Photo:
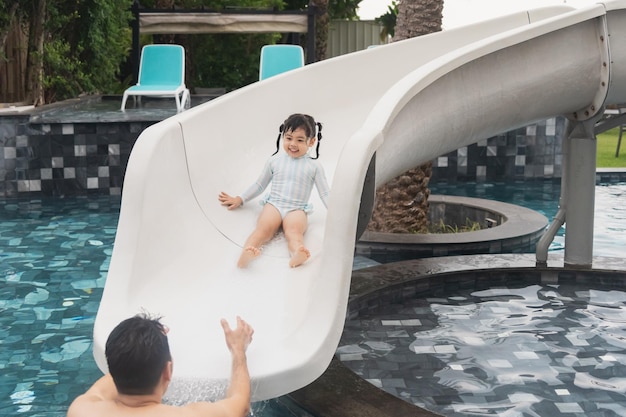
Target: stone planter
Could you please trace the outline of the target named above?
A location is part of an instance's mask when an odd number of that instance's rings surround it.
[[[467,219],[473,222],[477,222],[489,228],[476,231],[439,234],[417,234],[385,233],[366,231],[356,245],[356,255],[367,257],[381,263],[385,263],[422,258],[457,255],[515,253],[526,253],[535,251],[535,246],[548,224],[548,219],[538,212],[516,205],[489,200],[465,197],[431,195],[429,199],[430,209],[429,216],[431,222],[437,222],[442,218],[446,224],[464,225]]]

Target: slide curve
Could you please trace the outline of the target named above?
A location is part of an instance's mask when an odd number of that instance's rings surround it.
[[[107,372],[104,348],[107,336],[118,322],[143,310],[160,315],[169,327],[175,375],[168,396],[178,402],[215,398],[222,392],[230,374],[230,358],[218,319],[225,317],[232,323],[238,314],[255,327],[254,341],[247,350],[254,401],[283,395],[314,381],[327,367],[338,345],[345,320],[361,195],[369,163],[375,157],[375,185],[383,184],[407,169],[487,137],[557,115],[566,115],[580,120],[594,116],[606,104],[626,102],[626,0],[619,0],[578,10],[563,5],[534,10],[353,53],[314,64],[245,87],[146,128],[134,146],[126,172],[119,223],[108,276],[94,328],[94,355],[101,370]],[[279,124],[293,112],[309,113],[324,124],[320,158],[332,187],[327,211],[314,190],[306,242],[313,255],[303,267],[289,269],[286,242],[279,236],[264,248],[262,256],[243,271],[234,266],[245,240],[253,228],[261,206],[254,201],[230,212],[218,204],[219,191],[238,194],[254,181],[274,149]]]

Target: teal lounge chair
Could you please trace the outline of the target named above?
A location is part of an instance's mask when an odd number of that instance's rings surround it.
[[[143,47],[141,55],[138,83],[124,91],[121,107],[123,112],[129,95],[135,99],[142,96],[175,97],[177,111],[180,112],[189,106],[190,94],[185,85],[185,50],[181,45],[162,44],[148,45]]]
[[[278,45],[264,45],[261,50],[260,65],[259,80],[263,80],[278,74],[304,66],[304,55],[302,47],[297,45],[291,45],[282,44]]]

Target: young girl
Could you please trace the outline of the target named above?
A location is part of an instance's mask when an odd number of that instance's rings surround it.
[[[302,264],[310,257],[310,253],[304,245],[304,236],[307,226],[307,214],[313,209],[308,202],[314,183],[324,204],[327,207],[329,188],[322,166],[315,160],[319,157],[322,125],[316,122],[311,116],[303,114],[292,114],[280,127],[276,145],[277,150],[266,163],[263,171],[257,181],[239,196],[233,197],[223,192],[219,194],[218,200],[231,211],[261,194],[271,181],[271,190],[262,202],[264,205],[255,229],[246,241],[237,265],[244,269],[252,260],[260,255],[261,247],[275,235],[281,226],[288,244],[290,256],[289,267],[296,267]],[[308,151],[317,143],[316,158],[309,156]],[[284,153],[278,154],[281,136]]]

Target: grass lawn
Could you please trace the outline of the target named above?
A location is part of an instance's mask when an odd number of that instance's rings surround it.
[[[615,167],[626,168],[626,132],[623,133],[619,156],[618,158],[615,157],[615,153],[619,134],[619,128],[614,128],[598,135],[597,136],[597,168],[604,168]]]

